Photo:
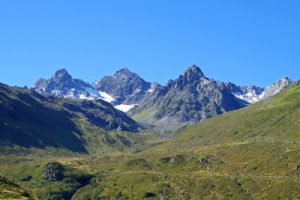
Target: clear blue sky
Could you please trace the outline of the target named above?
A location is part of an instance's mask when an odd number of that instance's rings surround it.
[[[255,84],[261,86],[270,84],[274,81],[284,76],[288,76],[294,79],[300,79],[300,0],[253,0],[249,1],[235,0],[180,0],[94,0],[35,0],[1,0],[0,5],[0,82],[21,86],[26,85],[30,86],[40,77],[49,77],[59,68],[65,67],[73,76],[91,82],[102,77],[113,73],[121,67],[127,67],[149,81],[156,81],[162,83],[175,78],[184,71],[187,66],[194,64],[199,65],[207,76],[222,81],[231,81],[241,85]]]

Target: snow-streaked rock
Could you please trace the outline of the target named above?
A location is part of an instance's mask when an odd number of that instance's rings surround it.
[[[96,81],[92,84],[98,91],[105,92],[111,96],[115,99],[114,105],[123,104],[128,105],[135,104],[139,104],[151,90],[151,83],[147,82],[135,73],[131,72],[128,68],[124,68],[117,71],[114,75],[110,76],[105,76],[100,80]]]
[[[249,103],[252,104],[267,98],[276,94],[280,92],[286,87],[293,82],[287,77],[285,77],[274,83],[270,86],[264,87],[266,88],[261,88],[253,86],[247,87],[243,87],[235,86],[240,88],[236,89],[235,87],[235,91],[231,93],[236,97]]]

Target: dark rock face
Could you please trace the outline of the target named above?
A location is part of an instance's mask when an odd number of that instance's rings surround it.
[[[133,73],[126,68],[123,68],[115,73],[113,76],[106,76],[102,79],[98,81],[96,81],[93,85],[98,91],[102,91],[107,93],[114,97],[118,103],[127,104],[135,104],[140,102],[147,93],[150,88],[151,88],[151,84],[145,81],[140,77],[137,74]]]
[[[49,162],[45,167],[43,172],[44,174],[44,179],[48,181],[55,182],[63,180],[64,176],[64,170],[63,166],[59,163],[55,162]]]

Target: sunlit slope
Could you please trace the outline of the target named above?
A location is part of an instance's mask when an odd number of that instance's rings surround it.
[[[300,141],[300,85],[293,84],[277,95],[268,99],[250,106],[244,109],[217,116],[204,122],[186,129],[177,137],[169,142],[167,145],[170,148],[185,150],[196,148],[205,145],[213,145],[233,143],[248,143],[255,142],[278,143],[298,144]]]

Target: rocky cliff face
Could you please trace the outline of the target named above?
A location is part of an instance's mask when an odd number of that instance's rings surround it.
[[[292,80],[287,77],[285,77],[280,80],[274,83],[270,86],[269,86],[264,89],[264,93],[263,98],[267,98],[276,94],[283,90],[283,89],[292,83]]]

